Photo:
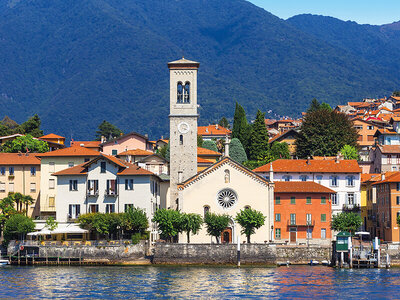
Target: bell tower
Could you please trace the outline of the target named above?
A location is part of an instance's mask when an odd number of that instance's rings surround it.
[[[177,185],[197,174],[197,121],[198,117],[197,108],[197,74],[200,63],[181,58],[182,59],[168,63],[168,67],[170,72],[170,112],[169,116],[170,122],[170,192],[171,209],[181,209],[183,204],[179,203]]]

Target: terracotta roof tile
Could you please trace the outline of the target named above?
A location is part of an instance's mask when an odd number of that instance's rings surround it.
[[[336,192],[330,189],[315,182],[311,181],[301,182],[303,181],[288,181],[290,182],[282,181],[278,181],[274,182],[275,186],[274,193],[336,193]]]
[[[132,149],[134,150],[129,150],[119,153],[118,156],[128,155],[137,156],[148,156],[153,154],[154,153],[149,151],[138,149]]]
[[[197,149],[197,153],[198,155],[213,156],[222,156],[222,154],[218,152],[204,148],[198,147]]]
[[[99,148],[101,143],[101,141],[71,141],[71,146],[81,146],[87,148]]]
[[[363,183],[369,181],[373,178],[380,175],[381,174],[376,174],[370,173],[368,174],[361,174],[361,182]]]
[[[49,134],[39,137],[41,139],[45,139],[47,138],[54,139],[58,138],[56,139],[64,139],[66,138],[52,133],[50,134]]]
[[[400,172],[386,172],[385,174],[385,178],[386,179],[382,180],[382,175],[379,176],[379,181],[376,181],[376,182],[372,184],[375,185],[383,183],[396,182],[400,182]]]
[[[17,153],[0,153],[0,165],[40,165],[40,160],[38,157],[38,153],[28,153],[28,156],[24,153],[21,154]]]
[[[213,162],[209,160],[199,157],[197,157],[197,163],[208,163],[212,164]]]
[[[37,155],[40,157],[59,157],[66,156],[64,157],[73,156],[96,156],[100,155],[100,152],[89,149],[84,147],[78,146],[74,146],[66,148],[60,149],[53,151],[44,153]]]
[[[87,173],[87,168],[85,167],[86,163],[82,163],[82,164],[69,168],[62,170],[58,172],[53,173],[52,175],[56,176],[75,175],[86,175]]]
[[[272,162],[273,172],[284,172],[307,173],[361,173],[361,169],[358,164],[356,160],[340,160],[337,162],[334,160],[309,160],[309,164],[306,160],[277,159],[279,160]],[[270,169],[270,163],[255,169],[253,171],[257,173],[268,173]]]
[[[382,153],[389,154],[399,154],[400,152],[400,145],[378,145],[379,148]]]
[[[209,125],[207,126],[198,126],[198,135],[202,135],[200,136],[207,135],[219,135],[217,136],[224,135],[230,135],[232,131],[219,125]]]

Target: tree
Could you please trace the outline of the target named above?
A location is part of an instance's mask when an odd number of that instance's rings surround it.
[[[12,215],[17,213],[14,206],[15,206],[15,202],[13,198],[10,195],[0,200],[0,233],[2,233],[4,226],[5,223]]]
[[[14,214],[5,222],[4,229],[4,237],[6,242],[15,239],[15,240],[19,239],[23,239],[26,234],[30,232],[33,232],[35,228],[35,225],[31,218],[25,216],[20,214]]]
[[[54,218],[50,216],[46,221],[45,228],[46,228],[50,231],[54,231],[58,226],[58,222],[56,222]]]
[[[183,213],[182,216],[182,220],[181,227],[183,232],[186,232],[187,236],[187,243],[190,243],[190,233],[194,234],[198,233],[203,223],[203,219],[202,218],[199,214],[191,213]]]
[[[125,230],[131,231],[134,233],[138,233],[143,234],[147,229],[149,227],[148,220],[147,216],[144,210],[137,208],[133,207],[135,208],[129,208],[123,216],[123,226]]]
[[[219,125],[227,129],[230,129],[230,125],[226,117],[222,117],[218,123],[218,125]]]
[[[296,141],[296,145],[297,157],[304,158],[315,156],[335,156],[344,145],[349,145],[357,148],[357,142],[358,134],[351,121],[347,115],[335,111],[319,110],[320,111],[309,112],[305,117]]]
[[[333,230],[338,231],[347,231],[353,233],[357,231],[360,227],[362,224],[362,219],[360,215],[356,213],[352,212],[343,212],[333,216],[332,220],[332,224],[331,226]]]
[[[222,233],[228,226],[230,222],[230,218],[227,214],[220,215],[212,213],[207,213],[204,220],[205,223],[207,228],[207,233],[212,236],[215,237],[218,244],[220,243],[220,237]]]
[[[267,154],[268,150],[268,132],[265,125],[265,115],[258,109],[256,118],[254,122],[251,127],[251,131],[250,135],[248,151],[249,153],[249,158],[252,160],[261,160]]]
[[[359,155],[357,150],[355,147],[348,145],[344,145],[340,151],[342,155],[343,155],[345,160],[350,160],[354,159],[357,160],[359,159]]]
[[[264,225],[265,219],[266,218],[260,211],[254,210],[250,208],[246,208],[248,209],[241,210],[237,215],[235,219],[240,225],[242,228],[242,234],[245,234],[247,238],[247,243],[250,243],[250,236],[255,233],[255,230],[260,228],[260,227]]]
[[[31,135],[27,134],[28,135],[16,137],[15,139],[5,142],[1,147],[1,151],[4,152],[8,153],[29,152],[41,153],[48,152],[49,150],[48,142],[39,140],[33,138]]]
[[[281,142],[273,142],[272,147],[271,145],[270,153],[274,160],[279,159],[290,159],[289,145],[285,142],[279,143]]]
[[[36,201],[29,195],[23,195],[23,196],[21,200],[22,205],[25,205],[25,214],[27,217],[28,213],[28,209],[29,205],[33,204]]]
[[[165,160],[166,158],[169,162],[170,160],[170,144],[168,141],[168,144],[166,145],[165,156]]]
[[[197,135],[197,147],[203,147],[203,139],[201,135]]]
[[[100,130],[96,131],[96,140],[101,140],[102,135],[103,136],[107,139],[110,140],[119,136],[124,133],[120,130],[120,129],[105,120],[103,120],[103,121],[98,127],[98,129]]]
[[[168,144],[161,147],[162,148],[157,149],[157,153],[163,157],[167,159],[167,151],[169,148],[169,142]],[[168,161],[169,159],[169,152],[168,154]]]
[[[238,138],[241,142],[247,153],[249,126],[244,108],[238,103],[236,101],[236,105],[234,115],[232,134],[232,138]]]
[[[157,223],[158,228],[161,232],[161,236],[168,241],[171,242],[173,237],[176,237],[182,230],[182,215],[179,211],[167,209],[160,209],[155,212],[152,221]]]
[[[314,112],[319,110],[321,105],[317,99],[315,98],[313,98],[311,102],[310,106],[307,111],[307,113]]]
[[[17,129],[18,132],[22,134],[34,136],[32,137],[39,137],[43,136],[43,132],[40,128],[41,124],[41,120],[37,114],[34,115],[34,116],[30,118],[25,122],[20,125]]]
[[[218,149],[216,143],[212,140],[205,140],[203,143],[203,148],[205,148],[213,151],[218,152]]]
[[[400,90],[397,90],[393,92],[392,95],[392,96],[396,97],[400,97]]]
[[[245,151],[239,139],[237,138],[233,138],[230,143],[229,148],[229,156],[235,161],[242,164],[246,161],[247,161],[247,156]]]
[[[332,110],[331,106],[327,103],[323,102],[323,104],[322,102],[319,109],[322,109],[330,111]]]

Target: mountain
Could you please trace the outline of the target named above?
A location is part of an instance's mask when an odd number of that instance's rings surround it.
[[[297,115],[307,107],[311,99],[315,97],[333,105],[360,98],[387,95],[400,86],[400,78],[392,75],[393,66],[334,43],[328,43],[322,38],[289,21],[285,21],[243,0],[101,0],[0,0],[0,111],[19,122],[36,113],[40,115],[44,130],[76,139],[92,139],[97,126],[105,119],[126,131],[137,131],[155,138],[162,134],[168,136],[169,76],[166,62],[184,57],[201,62],[198,82],[200,124],[217,121],[223,116],[232,119],[235,100],[243,105],[252,119],[257,108],[283,115]],[[387,29],[392,34],[395,30]]]

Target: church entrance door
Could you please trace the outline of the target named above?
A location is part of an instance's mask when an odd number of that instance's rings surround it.
[[[221,243],[232,243],[232,228],[227,228],[222,232],[221,237]]]

